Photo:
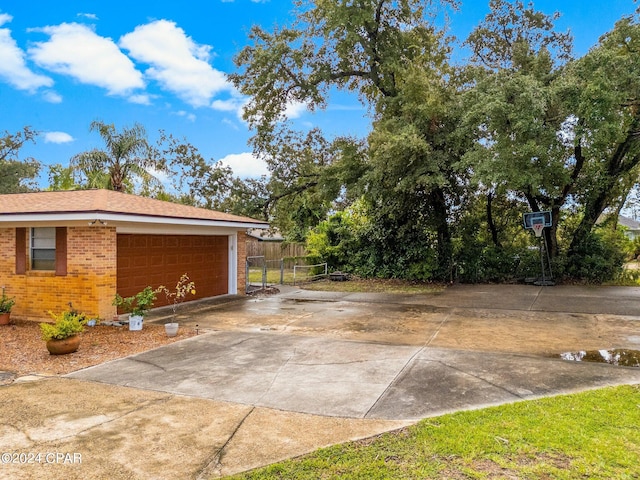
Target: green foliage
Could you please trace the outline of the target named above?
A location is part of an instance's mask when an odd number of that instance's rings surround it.
[[[621,286],[640,286],[640,269],[629,269],[625,268],[610,282],[606,282],[609,284]]]
[[[139,124],[117,131],[114,125],[105,123],[101,121],[93,121],[90,126],[90,130],[98,133],[105,144],[105,150],[95,149],[78,154],[71,158],[70,166],[74,173],[76,182],[86,188],[107,188],[118,191],[133,191],[133,180],[139,179],[146,185],[155,185],[160,183],[156,177],[152,174],[152,170],[161,171],[166,171],[166,162],[155,150],[151,149],[147,141],[145,128]],[[68,183],[61,178],[63,184]]]
[[[466,245],[459,252],[457,265],[456,278],[460,281],[468,283],[489,282],[511,282],[518,279],[518,271],[521,261],[521,251],[513,248],[509,249],[501,248],[489,245]]]
[[[87,320],[84,314],[79,313],[73,310],[70,310],[57,314],[49,312],[55,323],[53,325],[49,323],[40,323],[41,332],[41,336],[44,341],[48,341],[52,339],[62,340],[82,332]]]
[[[354,211],[343,211],[336,213],[323,221],[307,235],[306,247],[309,255],[328,263],[329,270],[340,270],[349,272],[354,270],[353,260],[359,248],[357,235],[363,220]]]
[[[153,305],[157,297],[157,293],[161,290],[157,289],[155,290],[148,286],[140,292],[130,297],[123,297],[119,294],[116,295],[112,303],[113,305],[123,309],[127,313],[129,313],[135,316],[144,316],[149,312],[147,312]]]
[[[639,236],[635,238],[634,238],[630,245],[629,251],[630,255],[633,259],[636,259],[640,257],[640,236]]]
[[[0,137],[0,194],[25,192],[35,189],[34,181],[40,169],[40,163],[31,157],[20,161],[19,154],[21,149],[25,143],[30,142],[35,143],[37,132],[27,126],[21,131],[12,134],[6,131],[4,136]]]
[[[5,287],[2,287],[2,295],[0,298],[0,313],[10,313],[12,309],[15,304],[15,298],[6,296],[5,289]]]
[[[567,266],[563,273],[567,277],[593,282],[600,283],[614,279],[622,273],[624,263],[627,257],[626,250],[628,241],[622,232],[604,227],[598,227],[594,232],[590,232],[583,242],[574,249],[571,257],[567,259]]]
[[[441,275],[438,269],[435,235],[420,225],[404,222],[402,218],[395,224],[396,219],[385,216],[372,218],[360,232],[360,247],[354,258],[355,267],[353,271],[360,276],[376,278],[395,278],[422,281],[428,281],[443,277],[446,273]]]

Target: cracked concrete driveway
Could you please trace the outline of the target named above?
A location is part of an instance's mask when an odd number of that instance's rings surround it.
[[[301,454],[324,445],[375,434],[441,413],[611,385],[640,382],[640,369],[564,361],[553,355],[579,350],[640,349],[640,288],[497,286],[455,286],[435,295],[342,294],[286,289],[278,296],[198,303],[182,313],[181,325],[200,328],[203,334],[165,347],[70,374],[67,378],[15,384],[0,389],[0,412],[4,419],[0,445],[5,449],[52,448],[84,452],[83,466],[48,465],[49,472],[63,472],[65,478],[207,478],[236,472]],[[10,466],[10,478],[46,478],[41,469]],[[20,397],[20,416],[7,408]],[[32,402],[38,391],[47,393],[40,401]]]

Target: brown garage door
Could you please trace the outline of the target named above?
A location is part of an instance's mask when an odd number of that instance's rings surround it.
[[[183,273],[187,273],[196,286],[196,296],[188,295],[187,300],[209,297],[228,293],[228,236],[160,235],[117,234],[117,291],[124,297],[133,295],[149,285],[155,287],[165,285],[172,291]],[[159,306],[167,303],[164,295],[159,295],[155,305]]]

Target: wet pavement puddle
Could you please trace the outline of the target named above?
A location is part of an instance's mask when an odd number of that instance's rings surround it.
[[[610,349],[608,350],[595,350],[583,351],[567,352],[555,355],[553,357],[569,361],[580,362],[586,362],[603,363],[611,365],[627,367],[640,367],[640,350],[618,349]]]

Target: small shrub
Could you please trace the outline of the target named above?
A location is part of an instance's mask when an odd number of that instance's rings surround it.
[[[0,298],[0,313],[10,313],[15,303],[15,299],[10,297],[6,296],[5,292],[5,288],[3,286],[2,291],[2,295]]]
[[[135,316],[145,316],[147,312],[153,305],[157,297],[156,296],[160,289],[153,290],[149,285],[145,289],[135,295],[128,297],[123,297],[117,293],[112,303],[115,306],[122,308],[125,312]]]
[[[54,324],[46,323],[40,323],[42,340],[47,341],[53,339],[62,340],[82,332],[87,320],[84,314],[78,313],[74,311],[66,311],[60,314],[54,314],[53,312],[49,312],[55,322]]]
[[[600,228],[589,234],[584,242],[578,246],[567,260],[565,275],[573,279],[578,279],[596,283],[602,283],[616,278],[622,271],[626,256],[625,248],[628,241],[622,232],[604,228]]]

